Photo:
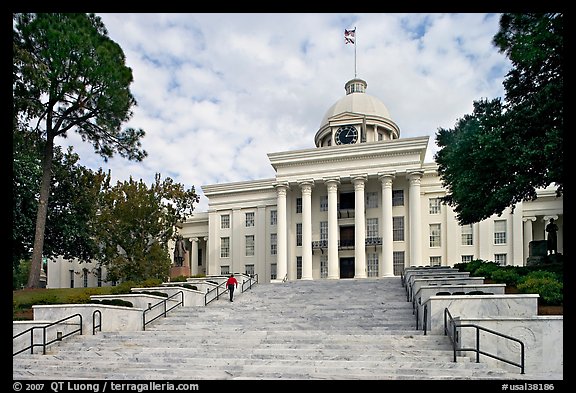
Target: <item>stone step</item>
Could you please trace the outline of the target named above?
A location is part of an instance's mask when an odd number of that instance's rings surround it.
[[[509,379],[517,374],[500,371],[490,370],[480,364],[472,363],[446,363],[427,368],[417,363],[409,364],[400,364],[392,363],[378,367],[350,364],[341,366],[298,364],[294,365],[286,364],[278,365],[273,363],[251,364],[230,364],[214,368],[210,365],[194,367],[186,363],[181,364],[186,367],[171,367],[165,364],[151,363],[115,363],[108,366],[101,367],[99,363],[93,362],[74,367],[74,373],[75,377],[92,374],[92,378],[96,375],[106,375],[106,379],[156,379],[160,380],[173,379],[233,379],[237,378],[272,379],[416,379],[424,378],[461,379]],[[58,365],[42,364],[41,371],[33,373],[35,377],[41,379],[64,379],[71,374],[65,363]],[[14,378],[24,377],[26,368],[20,368],[20,375]]]
[[[177,307],[147,326],[145,331],[127,332],[99,332],[95,335],[74,336],[50,346],[47,355],[20,354],[13,358],[13,379],[47,379],[190,380],[271,379],[349,380],[424,379],[520,379],[519,374],[509,373],[485,363],[476,363],[466,356],[460,356],[453,362],[454,354],[448,337],[441,335],[424,335],[422,330],[416,330],[414,312],[398,277],[380,279],[296,281],[277,284],[258,284],[248,291],[237,295],[234,302],[229,302],[226,296],[206,306]]]

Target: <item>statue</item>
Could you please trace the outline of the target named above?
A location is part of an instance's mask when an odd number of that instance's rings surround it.
[[[551,218],[549,223],[546,227],[545,229],[548,234],[547,241],[547,249],[550,255],[558,253],[557,252],[557,235],[558,227],[555,223],[555,219]]]
[[[183,263],[186,250],[185,244],[183,238],[179,235],[176,240],[174,251],[174,261],[177,267],[183,266]]]

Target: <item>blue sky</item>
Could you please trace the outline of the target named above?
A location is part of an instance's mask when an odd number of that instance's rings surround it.
[[[194,186],[202,198],[195,211],[205,211],[208,205],[201,189],[202,185],[275,177],[266,153],[314,148],[314,136],[326,111],[345,94],[344,83],[356,76],[368,82],[367,93],[382,100],[400,130],[400,137],[431,136],[426,162],[431,162],[436,151],[435,134],[439,128],[453,128],[458,119],[471,112],[474,100],[504,96],[502,83],[510,67],[510,61],[493,46],[492,39],[499,29],[499,14],[464,13],[460,14],[377,13],[357,14],[322,13],[198,13],[161,14],[157,13],[121,13],[117,14],[100,14],[111,38],[121,46],[135,78],[131,90],[137,102],[132,119],[124,125],[146,130],[146,135],[142,142],[149,155],[143,162],[132,162],[117,156],[106,163],[92,151],[92,146],[71,133],[68,139],[55,141],[63,145],[71,144],[81,157],[81,164],[94,169],[110,169],[114,180],[141,179],[151,185],[156,172],[188,187]],[[356,29],[356,46],[344,42],[344,29]]]

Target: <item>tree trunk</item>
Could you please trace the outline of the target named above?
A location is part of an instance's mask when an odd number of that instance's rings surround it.
[[[43,170],[37,214],[33,250],[29,276],[27,286],[29,288],[40,288],[40,277],[42,266],[42,262],[44,239],[48,206],[48,200],[50,192],[52,172],[53,148],[54,138],[49,136],[46,141],[44,156],[42,164]]]

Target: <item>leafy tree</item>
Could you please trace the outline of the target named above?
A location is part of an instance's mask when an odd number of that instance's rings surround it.
[[[193,204],[198,202],[199,198],[196,194],[194,187],[187,190],[180,184],[175,183],[169,177],[162,181],[160,175],[156,174],[155,181],[150,188],[141,180],[136,182],[131,177],[129,181],[119,182],[115,186],[105,185],[105,191],[101,194],[100,207],[97,224],[97,231],[101,252],[98,260],[107,267],[108,281],[133,281],[138,282],[148,279],[164,279],[168,276],[171,260],[168,250],[168,241],[174,238],[174,227],[193,211]]]
[[[79,165],[79,158],[70,147],[66,153],[57,145],[54,150],[51,193],[48,203],[48,212],[45,231],[44,257],[62,256],[69,259],[76,258],[86,261],[93,258],[97,250],[93,224],[97,211],[96,201],[105,177],[101,169],[97,174]],[[44,141],[35,134],[16,131],[13,135],[13,170],[12,179],[13,201],[12,253],[14,273],[19,277],[21,261],[29,260],[32,254],[35,224],[34,220],[38,202],[38,193],[42,170],[41,160]],[[18,288],[22,283],[17,283]]]
[[[469,224],[481,221],[495,214],[499,215],[508,207],[514,208],[515,203],[536,199],[538,189],[554,185],[558,197],[563,194],[563,23],[563,14],[556,13],[522,14],[502,14],[500,21],[500,29],[493,39],[494,45],[510,59],[513,66],[503,83],[506,93],[504,102],[498,99],[474,101],[474,112],[458,120],[454,129],[439,129],[436,135],[436,141],[440,149],[435,156],[441,179],[448,192],[443,201],[453,207],[460,224]]]
[[[141,147],[140,139],[145,135],[144,130],[129,128],[122,130],[121,125],[132,117],[131,108],[137,104],[129,89],[133,79],[131,69],[125,65],[125,57],[121,48],[107,36],[107,31],[100,18],[93,14],[71,13],[14,14],[13,43],[13,89],[14,129],[34,133],[45,141],[42,159],[42,175],[40,183],[33,249],[28,287],[38,287],[45,239],[45,231],[53,167],[55,137],[66,137],[69,130],[79,133],[84,141],[92,143],[95,152],[106,160],[116,153],[130,160],[140,161],[148,155]]]

